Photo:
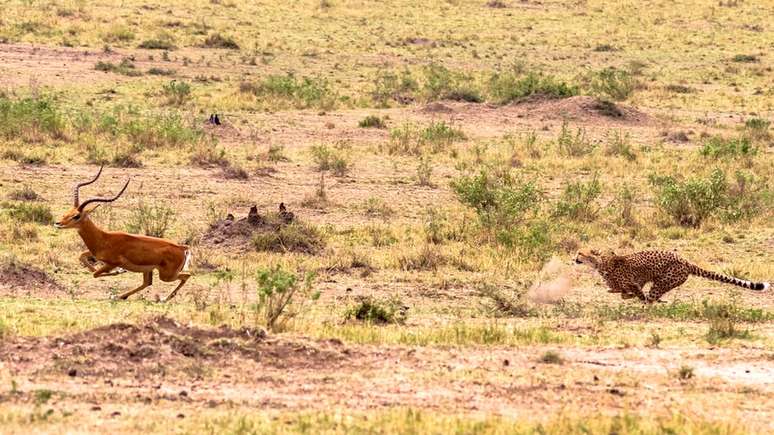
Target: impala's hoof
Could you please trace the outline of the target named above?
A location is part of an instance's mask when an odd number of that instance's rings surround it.
[[[126,273],[128,271],[122,268],[119,267],[115,269],[115,273],[118,274]]]

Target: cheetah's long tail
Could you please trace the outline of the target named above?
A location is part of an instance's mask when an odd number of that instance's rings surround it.
[[[766,282],[753,282],[724,275],[711,271],[705,270],[695,265],[689,263],[691,270],[691,274],[713,280],[735,285],[749,289],[759,291],[764,291],[770,289],[770,283]]]

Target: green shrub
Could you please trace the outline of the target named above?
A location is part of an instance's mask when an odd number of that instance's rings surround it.
[[[383,118],[379,117],[375,115],[370,115],[359,121],[358,126],[361,128],[373,128],[382,129],[387,128]]]
[[[271,100],[272,107],[283,106],[298,109],[304,109],[315,108],[325,110],[335,108],[337,96],[326,80],[319,78],[304,77],[300,79],[291,74],[286,75],[270,75],[257,84],[247,82],[240,84],[240,91],[250,93],[263,100]]]
[[[135,65],[128,59],[124,59],[118,64],[112,64],[114,63],[100,61],[95,64],[95,70],[107,72],[111,72],[127,76],[141,76],[142,72],[136,70]]]
[[[766,140],[770,138],[769,128],[772,122],[762,118],[751,118],[745,121],[745,132],[749,135],[751,139],[756,140]]]
[[[433,63],[424,68],[424,81],[421,92],[424,100],[428,101],[447,100],[473,102],[482,102],[483,99],[479,91],[473,86],[473,82],[471,77],[461,73],[453,72],[441,65]]]
[[[624,133],[620,131],[607,132],[607,139],[605,151],[606,155],[620,156],[629,161],[634,161],[637,157],[632,148],[630,141],[630,137],[629,133]]]
[[[102,41],[109,43],[124,42],[128,42],[133,40],[135,36],[131,29],[126,26],[118,25],[113,27],[105,33],[102,37]]]
[[[483,307],[487,314],[493,317],[527,317],[535,314],[535,310],[531,308],[523,299],[523,293],[506,294],[502,289],[490,284],[485,284],[478,289],[478,293],[483,299]]]
[[[45,97],[37,97],[12,100],[0,95],[0,137],[9,140],[20,139],[25,142],[38,142],[48,139],[65,139],[65,124],[63,116],[52,99]]]
[[[175,213],[174,210],[161,201],[154,202],[149,204],[141,200],[133,210],[127,223],[127,231],[131,233],[138,233],[154,237],[164,237],[169,227],[174,220]]]
[[[744,63],[755,63],[759,61],[758,57],[754,55],[744,54],[737,54],[731,59],[733,62]]]
[[[392,154],[415,155],[420,155],[426,153],[438,153],[447,150],[453,143],[465,140],[466,136],[461,130],[443,121],[432,122],[423,128],[420,128],[414,124],[410,123],[406,123],[399,127],[393,128],[390,132],[390,141],[386,146],[388,153]]]
[[[239,45],[232,37],[224,36],[218,33],[215,33],[208,36],[204,41],[202,45],[203,47],[210,48],[228,49],[237,50],[239,49]]]
[[[636,80],[628,71],[611,68],[607,68],[591,73],[587,79],[589,91],[594,95],[600,98],[616,101],[624,101],[631,95],[636,88],[637,84]]]
[[[596,203],[600,196],[602,191],[601,185],[596,174],[593,179],[585,183],[580,181],[567,184],[563,193],[555,207],[554,216],[567,218],[571,220],[577,220],[585,222],[590,222],[596,219],[599,208]]]
[[[417,167],[417,183],[421,186],[431,187],[435,187],[431,180],[432,173],[432,169],[431,160],[428,156],[422,156],[419,160]]]
[[[390,102],[394,101],[400,104],[408,104],[415,101],[416,97],[416,93],[419,89],[419,85],[408,70],[404,70],[399,74],[388,71],[382,70],[378,72],[374,81],[374,88],[371,92],[371,96],[375,103],[380,107],[388,107]]]
[[[402,271],[436,271],[438,268],[447,264],[449,260],[437,248],[432,245],[427,244],[416,250],[402,254],[397,259],[398,265]]]
[[[553,351],[547,351],[540,357],[539,362],[546,364],[559,364],[559,365],[563,364],[563,360],[557,352]]]
[[[147,73],[150,75],[163,76],[170,76],[175,75],[176,71],[172,69],[167,69],[155,67],[153,67],[148,69]]]
[[[173,80],[162,86],[162,93],[167,99],[167,104],[178,106],[183,104],[191,98],[191,87],[187,82]]]
[[[542,195],[533,181],[526,182],[512,177],[510,172],[495,172],[483,169],[479,173],[471,176],[465,175],[453,181],[451,185],[459,200],[464,204],[473,208],[484,226],[495,228],[503,228],[516,227],[522,224],[529,216],[533,216],[542,199]]]
[[[325,145],[316,145],[311,148],[313,159],[319,171],[326,171],[330,170],[336,176],[340,177],[346,175],[350,168],[350,164],[348,156],[348,147],[344,143],[340,143],[333,147]]]
[[[355,303],[346,308],[344,315],[345,320],[355,320],[362,321],[374,324],[404,324],[407,316],[407,307],[397,297],[393,297],[382,299],[369,296],[362,296],[357,298]]]
[[[725,172],[716,168],[706,177],[696,176],[683,180],[670,176],[660,177],[651,175],[650,182],[654,189],[656,206],[678,225],[689,227],[699,227],[703,221],[713,216],[733,221],[752,217],[768,207],[771,202],[771,191],[760,185],[753,176],[740,171],[736,173],[736,185],[728,185]]]
[[[395,213],[393,209],[383,200],[379,198],[373,197],[369,197],[363,205],[363,209],[366,215],[376,217],[387,218],[391,216]]]
[[[592,153],[596,146],[587,138],[585,129],[579,127],[575,134],[572,133],[566,121],[562,125],[561,131],[557,139],[557,144],[559,152],[562,155],[572,157],[580,157]]]
[[[133,119],[120,126],[120,130],[138,149],[151,148],[176,147],[199,142],[204,133],[198,128],[186,122],[177,113],[170,113],[156,116]]]
[[[720,136],[714,136],[707,140],[699,151],[702,156],[714,158],[743,157],[751,157],[756,155],[758,151],[757,147],[746,137],[732,138],[724,138]]]
[[[275,230],[259,232],[253,236],[253,246],[257,251],[278,252],[299,252],[312,254],[316,253],[326,245],[321,233],[315,227],[299,222],[294,222],[287,225],[278,225]]]
[[[315,275],[306,274],[302,281],[294,274],[285,270],[278,265],[273,268],[259,270],[256,275],[258,301],[253,306],[257,318],[271,331],[276,332],[283,330],[287,322],[301,313],[308,303],[319,299],[320,293],[312,291],[312,283]]]
[[[21,222],[35,223],[45,225],[49,225],[53,223],[53,216],[49,206],[44,204],[20,202],[21,203],[3,203],[2,208],[7,210],[7,214],[16,221]]]
[[[167,38],[156,38],[142,41],[137,47],[143,49],[168,50],[173,50],[176,48],[172,40]]]
[[[488,90],[489,100],[496,104],[502,105],[523,99],[530,96],[537,95],[550,98],[566,98],[579,94],[578,88],[556,79],[550,76],[545,76],[533,73],[522,75],[515,72],[505,72],[503,73],[496,73],[491,76],[488,83]]]
[[[731,318],[718,318],[712,320],[706,334],[706,339],[708,343],[715,345],[720,343],[725,340],[734,339],[749,339],[753,337],[749,330],[739,330],[735,320]]]

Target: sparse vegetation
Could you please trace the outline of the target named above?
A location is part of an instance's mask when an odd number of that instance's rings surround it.
[[[320,145],[312,147],[311,152],[316,165],[319,171],[330,171],[336,176],[340,177],[345,176],[350,169],[350,163],[348,155],[349,151],[349,146],[345,143],[339,143],[332,147],[325,145]]]
[[[383,118],[375,115],[369,115],[362,119],[357,125],[361,128],[371,128],[384,129],[386,128],[386,124]]]
[[[133,211],[127,223],[127,231],[131,233],[138,233],[156,237],[164,237],[169,229],[170,225],[174,222],[175,214],[174,210],[164,203],[156,201],[150,203],[140,200]]]
[[[279,266],[275,266],[274,268],[259,270],[256,276],[258,286],[257,293],[258,299],[254,308],[256,315],[270,331],[281,331],[291,319],[300,314],[309,301],[316,301],[321,294],[312,290],[312,281],[315,275],[309,274],[300,279],[297,275],[285,270]]]
[[[493,103],[503,105],[532,96],[538,96],[548,98],[565,98],[578,95],[579,91],[577,87],[568,84],[558,80],[550,76],[546,76],[534,73],[530,73],[523,75],[513,72],[505,72],[493,74],[489,80],[488,87],[489,98]]]
[[[314,77],[303,77],[299,79],[291,74],[286,75],[270,75],[258,83],[244,82],[240,83],[240,91],[254,95],[261,102],[273,110],[285,108],[305,109],[312,108],[323,110],[333,109],[337,104],[338,97],[326,80]]]
[[[346,310],[344,316],[345,320],[355,320],[367,322],[375,324],[404,324],[406,319],[408,308],[398,298],[394,298],[381,299],[369,296],[357,297],[356,300]]]
[[[594,95],[606,100],[619,101],[623,101],[628,99],[637,87],[637,83],[635,79],[628,71],[612,68],[607,68],[591,73],[587,79],[589,91]]]

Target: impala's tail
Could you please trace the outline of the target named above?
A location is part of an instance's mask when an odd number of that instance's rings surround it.
[[[764,291],[770,289],[770,283],[766,282],[754,282],[724,275],[711,271],[705,270],[693,264],[688,264],[691,268],[691,274],[713,280],[735,285],[749,289],[759,291]]]
[[[192,258],[192,253],[190,249],[186,249],[185,254],[184,264],[183,265],[181,271],[186,272],[189,270],[190,263]]]

